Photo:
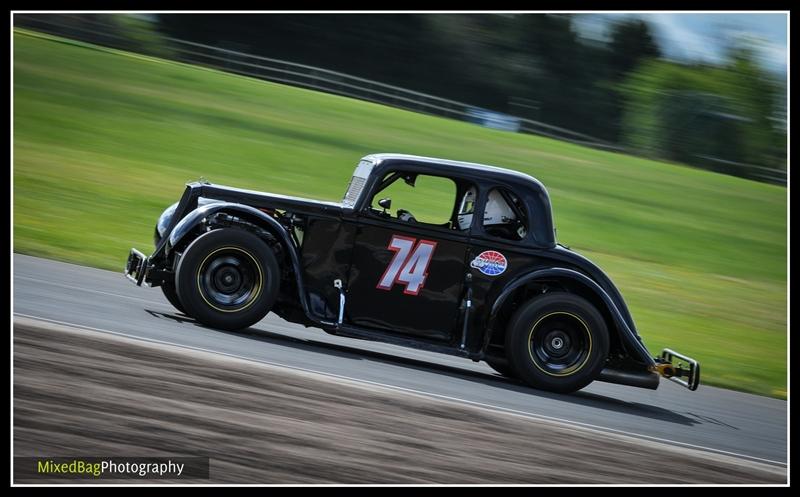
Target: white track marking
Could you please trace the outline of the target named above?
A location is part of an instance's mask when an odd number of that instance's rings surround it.
[[[24,276],[20,276],[16,275],[15,280],[17,278],[34,282],[41,283],[64,288],[83,291],[93,293],[112,296],[127,299],[140,301],[152,304],[159,304],[170,305],[164,302],[125,295],[116,293],[97,290],[76,286],[63,284],[45,280]]]
[[[535,420],[545,420],[602,433],[609,433],[699,450],[785,467],[787,463],[757,457],[718,449],[610,428],[549,416],[542,415],[435,393],[336,374],[242,356],[234,354],[156,339],[142,337],[125,333],[66,322],[20,313],[14,313],[14,315],[71,327],[110,334],[158,344],[173,346],[197,351],[210,353],[263,364],[355,382],[413,394],[461,403]]]

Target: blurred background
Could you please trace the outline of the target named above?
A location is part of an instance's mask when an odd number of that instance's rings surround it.
[[[345,95],[506,129],[561,138],[598,147],[680,162],[728,174],[777,183],[786,183],[786,17],[782,14],[677,14],[319,15],[243,15],[163,14],[121,15],[16,15],[16,24],[85,41]]]
[[[701,360],[707,383],[786,398],[787,14],[285,14],[77,14],[14,14],[14,251],[120,271],[130,246],[148,247],[157,215],[181,195],[184,183],[203,176],[216,183],[330,200],[340,200],[358,158],[373,152],[401,152],[492,164],[526,172],[543,181],[551,194],[559,239],[599,263],[619,285],[650,351],[669,345]]]

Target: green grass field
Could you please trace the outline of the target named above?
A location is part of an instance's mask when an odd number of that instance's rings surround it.
[[[340,200],[358,158],[372,152],[398,152],[493,164],[523,171],[541,180],[550,191],[559,240],[594,260],[610,274],[627,300],[639,330],[652,353],[667,345],[701,360],[705,383],[785,398],[787,366],[786,189],[681,166],[586,148],[545,138],[486,129],[474,125],[121,52],[94,49],[19,32],[14,33],[14,126],[13,163],[14,251],[120,271],[131,246],[150,248],[154,223],[163,208],[180,198],[185,183],[203,176],[215,183],[329,200]]]

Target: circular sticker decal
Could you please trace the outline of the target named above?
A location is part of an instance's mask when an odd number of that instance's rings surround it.
[[[507,261],[504,255],[497,251],[489,250],[481,253],[471,262],[470,266],[477,269],[484,274],[491,276],[496,276],[501,274],[507,269]]]

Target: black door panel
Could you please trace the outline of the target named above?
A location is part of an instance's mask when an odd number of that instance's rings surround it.
[[[462,296],[468,237],[443,229],[429,228],[424,225],[361,218],[356,236],[349,280],[348,317],[353,324],[422,337],[448,341],[453,337],[459,317],[459,306]]]

